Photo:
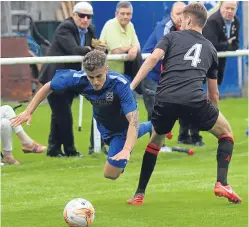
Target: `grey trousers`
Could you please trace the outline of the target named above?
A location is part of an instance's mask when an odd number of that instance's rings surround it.
[[[5,105],[0,107],[1,123],[1,136],[2,150],[5,152],[11,152],[12,150],[12,128],[10,124],[10,119],[16,116],[15,112],[14,111],[11,106]],[[13,127],[14,132],[17,133],[23,130],[22,126],[16,126],[18,127]]]

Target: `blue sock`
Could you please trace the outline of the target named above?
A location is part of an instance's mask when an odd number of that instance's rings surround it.
[[[151,121],[147,121],[147,122],[140,123],[139,128],[138,134],[138,138],[139,138],[146,134],[147,133],[152,131],[152,125]]]

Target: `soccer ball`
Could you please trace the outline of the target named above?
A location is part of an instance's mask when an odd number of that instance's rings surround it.
[[[64,219],[66,222],[70,227],[87,227],[91,225],[93,223],[95,215],[95,211],[93,206],[88,200],[81,198],[77,198],[72,200],[65,206],[63,214],[64,218]]]

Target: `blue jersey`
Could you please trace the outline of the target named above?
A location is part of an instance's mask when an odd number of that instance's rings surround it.
[[[128,121],[125,115],[137,109],[136,102],[132,93],[130,89],[130,84],[128,80],[122,75],[118,73],[112,71],[108,71],[106,77],[107,77],[104,85],[101,90],[94,90],[91,84],[88,79],[85,71],[65,70],[57,70],[56,73],[51,82],[51,89],[55,91],[69,89],[77,92],[85,97],[89,101],[90,101],[93,107],[93,115],[97,122],[97,125],[103,139],[106,140],[110,139],[112,136],[126,133],[129,125]]]

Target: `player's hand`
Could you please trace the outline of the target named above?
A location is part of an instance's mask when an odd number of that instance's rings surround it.
[[[119,153],[112,157],[109,158],[112,160],[117,160],[115,161],[124,160],[129,160],[130,156],[131,150],[126,148],[123,148]]]
[[[228,38],[228,43],[231,44],[232,44],[232,43],[236,38],[236,36],[231,37],[229,40]]]
[[[11,126],[14,126],[15,127],[23,123],[23,122],[27,122],[27,125],[30,126],[30,123],[32,119],[32,115],[26,111],[23,112],[11,119]]]
[[[135,47],[133,47],[129,49],[128,54],[128,60],[132,60],[131,61],[135,59],[137,55],[137,48]]]

